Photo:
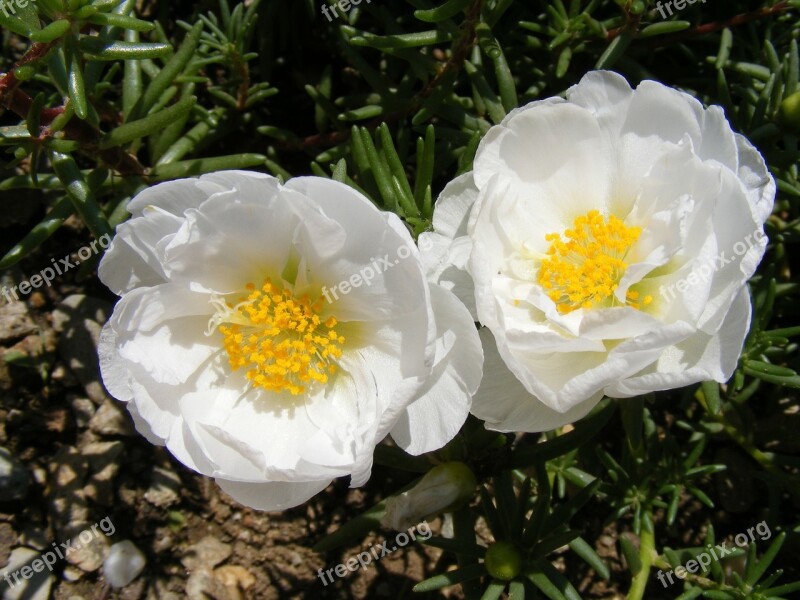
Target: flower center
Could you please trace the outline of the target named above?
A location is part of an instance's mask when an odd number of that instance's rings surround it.
[[[346,339],[336,332],[337,319],[330,317],[323,322],[319,314],[323,305],[322,298],[312,303],[307,294],[298,298],[288,289],[275,285],[268,278],[259,289],[252,282],[246,286],[250,293],[240,298],[235,306],[218,299],[211,301],[217,306],[217,312],[208,325],[211,332],[218,326],[224,340],[224,346],[233,370],[246,369],[246,376],[253,384],[275,392],[289,391],[293,396],[305,393],[308,385],[315,383],[325,384],[337,369],[335,361],[342,356],[342,345]]]
[[[565,231],[563,235],[556,233],[547,234],[545,238],[551,245],[539,269],[537,280],[557,306],[560,313],[565,314],[581,308],[590,309],[598,305],[614,306],[614,293],[628,265],[625,261],[626,255],[641,233],[641,228],[627,226],[615,216],[605,218],[597,211],[593,210],[576,218],[572,228]],[[627,293],[627,305],[639,309],[639,293],[631,290]],[[642,301],[642,305],[649,305],[653,299],[647,295]]]

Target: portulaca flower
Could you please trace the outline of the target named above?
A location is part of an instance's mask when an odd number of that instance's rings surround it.
[[[102,334],[99,352],[104,383],[111,394],[127,403],[139,431],[155,443],[165,445],[181,463],[216,480],[223,489],[245,505],[269,511],[301,504],[338,477],[349,475],[354,487],[369,478],[374,447],[388,434],[406,451],[416,454],[440,448],[456,434],[466,417],[482,371],[482,347],[471,315],[452,293],[427,281],[414,241],[398,217],[377,210],[365,197],[343,184],[320,178],[296,178],[282,186],[275,178],[253,172],[228,171],[158,185],[139,194],[127,207],[133,217],[120,227],[98,270],[101,280],[121,297]]]
[[[620,399],[708,380],[727,381],[735,369],[750,322],[751,305],[746,284],[763,256],[767,241],[762,227],[772,210],[776,187],[760,154],[743,136],[733,133],[720,107],[705,108],[693,97],[648,80],[633,91],[621,76],[608,72],[591,72],[563,98],[550,98],[516,110],[484,137],[474,161],[474,170],[447,185],[436,205],[433,231],[419,240],[432,248],[423,255],[431,278],[457,292],[481,323],[486,355],[484,384],[473,402],[473,413],[499,431],[542,431],[583,417],[606,395]]]

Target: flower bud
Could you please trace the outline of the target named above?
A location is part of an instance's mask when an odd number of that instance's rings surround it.
[[[522,560],[521,556],[517,548],[512,544],[508,542],[497,542],[489,546],[485,555],[484,562],[486,569],[493,578],[503,581],[509,581],[515,578],[519,573],[521,568]]]
[[[780,121],[794,130],[800,132],[800,92],[796,92],[782,101],[780,108]]]
[[[382,525],[398,530],[407,529],[432,515],[442,512],[450,512],[458,508],[472,497],[477,483],[474,475],[468,466],[461,462],[449,462],[432,468],[413,488],[387,500],[385,515],[382,520]]]
[[[631,14],[636,15],[640,15],[644,13],[646,9],[645,4],[640,0],[635,0],[630,6],[629,10]]]

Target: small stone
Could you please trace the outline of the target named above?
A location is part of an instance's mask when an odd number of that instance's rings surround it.
[[[106,581],[114,588],[121,588],[130,584],[142,571],[146,565],[146,561],[145,557],[139,549],[129,540],[125,540],[112,546],[103,564],[103,571]]]
[[[170,530],[163,528],[155,537],[153,545],[153,550],[156,554],[160,554],[166,552],[174,546],[175,540],[170,534],[165,532]]]
[[[44,486],[47,481],[47,471],[43,467],[39,466],[34,466],[31,471],[33,478],[37,485]]]
[[[174,471],[159,467],[154,467],[151,479],[152,482],[150,488],[146,491],[144,496],[147,501],[156,506],[162,508],[169,506],[179,501],[180,497],[181,482],[179,477]]]
[[[95,406],[93,402],[87,398],[81,397],[72,397],[69,402],[71,406],[74,419],[76,424],[79,428],[83,428],[87,427],[90,421],[95,414]]]
[[[130,416],[119,406],[117,402],[110,399],[106,399],[91,419],[89,423],[90,430],[96,434],[109,436],[113,435],[130,436],[136,434],[131,424]]]
[[[19,538],[19,544],[25,546],[42,551],[49,547],[51,542],[45,530],[31,525],[22,531]]]
[[[256,583],[255,577],[243,567],[238,565],[227,565],[217,568],[214,572],[215,578],[225,587],[229,590],[229,595],[234,596],[240,592],[245,592]]]
[[[24,547],[19,547],[12,551],[9,564],[4,567],[3,572],[8,575],[9,583],[0,579],[0,599],[5,600],[48,600],[55,578],[48,569],[44,569],[39,572],[32,571],[30,579],[25,579],[18,574],[15,580],[14,576],[23,566],[28,566],[41,556],[38,551]]]
[[[9,523],[0,523],[0,565],[4,565],[7,563],[11,553],[12,546],[17,545],[18,535]]]
[[[44,307],[46,303],[47,299],[45,295],[41,291],[36,291],[32,292],[28,300],[29,304],[35,309],[40,309]]]
[[[56,433],[63,433],[67,428],[70,422],[70,412],[65,408],[59,407],[48,410],[44,417],[45,421],[45,426],[47,430]]]
[[[141,577],[136,579],[127,586],[119,591],[118,600],[142,600],[145,593],[145,589],[151,587],[146,579]]]
[[[29,479],[29,475],[27,470],[21,462],[12,456],[10,452],[4,447],[0,447],[0,501],[5,501],[18,500],[24,498],[27,492]]]
[[[58,348],[59,353],[85,389],[89,398],[97,404],[102,404],[108,396],[101,382],[97,350],[101,329],[113,309],[109,303],[83,295],[73,295],[66,298],[53,313],[53,323],[55,330],[60,333]]]
[[[85,573],[80,569],[69,565],[63,569],[62,573],[62,577],[65,581],[72,582],[76,582],[82,579]]]
[[[211,569],[203,568],[191,573],[187,580],[185,588],[186,597],[190,600],[231,600],[227,590],[215,577]]]
[[[37,327],[29,315],[27,307],[24,302],[18,301],[7,302],[6,298],[0,298],[0,345],[10,341],[20,339],[37,331]]]
[[[87,475],[88,461],[73,447],[69,446],[65,446],[58,451],[53,460],[54,483],[61,491],[68,490],[72,490],[82,487],[84,481]]]
[[[117,441],[111,442],[96,442],[87,444],[82,450],[82,454],[87,457],[92,473],[88,483],[83,490],[85,497],[105,506],[109,506],[113,503],[114,495],[114,480],[120,468],[119,458],[124,450],[124,443]]]
[[[54,353],[56,346],[56,336],[54,332],[48,329],[36,334],[32,334],[25,337],[10,348],[9,352],[25,358],[28,363],[33,365],[41,361],[46,354]]]
[[[156,579],[153,585],[148,586],[146,600],[181,600],[181,597],[174,593],[166,589],[168,582],[160,579]]]
[[[89,460],[89,465],[92,471],[98,471],[104,468],[108,464],[113,462],[120,456],[124,449],[124,444],[119,441],[106,441],[104,442],[91,442],[82,448],[81,454]]]
[[[102,565],[109,550],[107,538],[103,536],[92,534],[91,540],[84,544],[82,540],[73,539],[73,549],[66,554],[66,560],[71,564],[88,573],[98,570]],[[90,531],[87,523],[87,528],[83,532]]]
[[[4,347],[0,347],[0,390],[6,391],[12,389],[13,383],[8,368],[6,360],[6,356],[8,352]]]
[[[48,479],[49,485],[48,496],[53,523],[59,538],[65,540],[71,537],[73,533],[79,533],[81,528],[75,529],[76,524],[86,523],[89,518],[89,510],[83,491],[88,472],[88,460],[78,452],[77,448],[66,446],[60,449],[53,458]]]
[[[213,568],[220,564],[230,557],[232,550],[230,545],[223,543],[216,538],[211,536],[206,536],[197,543],[189,547],[181,560],[182,564],[190,571],[206,568]]]

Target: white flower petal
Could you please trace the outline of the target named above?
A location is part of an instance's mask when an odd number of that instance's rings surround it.
[[[731,377],[737,365],[744,341],[750,326],[751,309],[748,288],[742,288],[737,296],[726,317],[725,321],[717,334],[710,336],[699,332],[672,346],[665,348],[658,361],[637,375],[628,378],[608,388],[606,393],[615,397],[631,397],[654,391],[678,388],[709,380],[713,380],[724,383]]]
[[[497,350],[494,338],[489,330],[485,328],[479,332],[483,343],[485,359],[484,370],[485,374],[480,387],[473,400],[471,412],[477,417],[485,421],[487,429],[503,432],[535,432],[548,431],[578,420],[585,416],[603,397],[602,391],[566,412],[558,412],[547,406],[527,391],[520,381],[509,371]]]
[[[188,210],[186,222],[165,250],[166,271],[169,278],[177,282],[185,282],[196,290],[224,294],[243,291],[245,283],[261,284],[267,278],[278,279],[286,266],[295,232],[301,222],[289,203],[281,200],[282,196],[272,190],[272,186],[265,182],[262,196],[254,198],[243,198],[235,191],[220,192],[205,201],[201,210]]]
[[[630,103],[634,93],[627,81],[619,74],[608,71],[593,71],[586,74],[578,84],[567,90],[566,94],[568,101],[586,109],[593,113],[601,126],[607,133],[611,139],[618,137],[622,128]]]
[[[544,104],[529,110],[519,112],[488,132],[480,146],[474,162],[474,178],[479,189],[484,190],[492,177],[499,177],[511,185],[517,202],[524,203],[551,231],[554,224],[570,225],[578,215],[596,209],[606,213],[614,174],[609,140],[590,111],[569,103],[563,102],[555,104]],[[481,213],[485,210],[484,203],[501,201],[494,194],[481,200]]]
[[[478,198],[478,189],[475,184],[472,172],[468,172],[457,177],[448,183],[442,191],[435,204],[435,211],[432,224],[436,232],[452,240],[467,235],[470,212]]]
[[[142,331],[118,336],[117,340],[119,356],[126,361],[140,365],[155,382],[176,385],[186,381],[209,359],[220,351],[220,347],[205,337],[204,330],[209,320],[205,317],[187,317],[172,320],[149,331]]]
[[[468,232],[468,224],[474,207],[478,199],[478,191],[471,172],[458,177],[447,185],[437,199],[433,222],[434,231],[421,234],[418,240],[421,258],[429,280],[440,285],[453,292],[467,307],[473,319],[477,319],[474,294],[474,285],[467,271],[472,245]]]
[[[116,294],[122,294],[138,287],[145,287],[158,285],[167,281],[157,248],[160,242],[168,242],[181,227],[184,220],[159,208],[149,207],[147,216],[140,216],[118,226],[116,231],[116,235],[107,249],[98,268],[98,275],[102,282]]]
[[[117,335],[109,321],[102,328],[98,344],[98,354],[101,374],[105,388],[113,396],[122,401],[129,402],[133,397],[130,374],[125,365],[125,361],[120,357],[117,348]]]
[[[431,285],[431,296],[437,329],[436,353],[432,372],[418,398],[411,403],[391,431],[392,438],[398,445],[411,454],[417,455],[441,448],[456,435],[468,416],[472,398],[481,382],[483,354],[478,333],[465,306],[451,293],[441,286]]]
[[[705,161],[715,161],[736,172],[738,168],[738,156],[735,137],[720,107],[705,108],[698,100],[689,95],[652,81],[644,81],[636,89],[628,107],[628,115],[623,126],[621,134],[631,133],[640,138],[653,141],[677,143],[687,134],[693,143],[699,158]]]
[[[271,511],[283,510],[301,504],[323,490],[330,484],[331,480],[301,482],[274,482],[258,483],[234,481],[217,477],[216,481],[220,488],[240,503],[258,510]]]
[[[198,184],[201,179],[195,178],[185,179],[160,183],[144,190],[138,194],[129,202],[126,208],[134,218],[144,215],[148,208],[155,208],[169,213],[181,219],[187,210],[198,207],[211,195]],[[223,191],[223,187],[217,186],[212,193]]]
[[[764,222],[772,214],[776,190],[775,180],[769,172],[764,159],[755,147],[742,135],[736,134],[735,138],[737,146],[739,162],[738,177],[745,187],[749,201],[759,222]]]
[[[165,446],[165,440],[154,433],[150,425],[139,413],[136,403],[128,403],[127,406],[128,411],[132,418],[136,430],[152,444],[159,446]]]

